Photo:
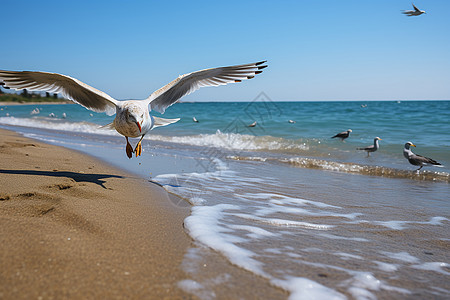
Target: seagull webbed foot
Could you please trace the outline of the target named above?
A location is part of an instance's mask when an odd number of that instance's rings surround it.
[[[136,157],[140,156],[142,153],[142,146],[140,140],[136,146],[135,150],[134,150]]]
[[[126,151],[127,157],[131,159],[132,157],[133,150],[131,145],[128,140],[128,138],[126,138],[127,140]]]

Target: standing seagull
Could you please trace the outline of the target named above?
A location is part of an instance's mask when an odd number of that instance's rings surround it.
[[[348,131],[341,132],[337,134],[330,138],[340,138],[342,142],[343,141],[350,136],[348,135],[353,131],[350,129],[346,130]]]
[[[374,139],[374,144],[363,148],[357,148],[357,150],[362,150],[367,151],[367,157],[369,157],[371,152],[374,152],[378,150],[379,149],[379,145],[378,141],[383,139],[377,137],[375,138]]]
[[[417,147],[411,142],[406,142],[404,146],[403,153],[404,157],[413,165],[417,166],[421,166],[416,170],[418,171],[424,166],[433,165],[437,166],[441,166],[441,164],[430,158],[425,157],[420,155],[414,154],[410,148],[410,146]]]
[[[166,108],[177,102],[180,98],[193,92],[202,87],[223,85],[253,78],[262,71],[268,65],[263,65],[266,61],[255,63],[207,69],[182,75],[150,95],[147,99],[139,100],[118,101],[105,93],[94,88],[74,78],[64,75],[53,73],[25,71],[8,71],[0,70],[0,81],[6,88],[21,89],[27,89],[31,91],[44,91],[54,93],[62,93],[64,97],[69,99],[95,112],[104,112],[108,115],[116,114],[114,121],[106,126],[114,129],[126,138],[126,154],[130,159],[135,152],[136,157],[141,155],[142,149],[141,142],[146,133],[155,127],[168,125],[176,122],[180,119],[165,119],[152,116],[148,113],[153,110],[164,114]],[[129,137],[140,139],[134,150],[128,141]]]
[[[418,16],[425,13],[426,15],[426,12],[418,9],[413,3],[412,5],[414,9],[415,10],[406,10],[402,12],[404,14],[408,16]]]

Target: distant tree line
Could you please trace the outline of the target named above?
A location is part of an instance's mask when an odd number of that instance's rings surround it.
[[[51,94],[47,92],[43,93],[34,92],[30,92],[24,88],[21,92],[13,93],[7,93],[1,89],[10,89],[5,87],[3,82],[0,82],[0,102],[10,101],[13,102],[43,102],[50,101],[48,102],[69,101],[63,98],[58,98],[58,94],[54,93]]]
[[[39,93],[35,93],[31,92],[30,94],[27,89],[23,89],[20,95],[25,98],[40,98],[43,96]],[[52,98],[57,99],[58,97],[59,96],[55,93],[52,94],[54,95],[50,95],[50,93],[46,92],[45,93],[45,98]]]
[[[42,96],[40,93],[28,92],[28,90],[24,88],[20,94],[20,96],[30,99],[33,98],[42,98]],[[50,93],[46,92],[45,93],[45,98],[50,98],[57,99],[58,97],[57,93],[53,93],[52,96]],[[2,88],[4,84],[5,83],[0,83],[0,95],[5,94]],[[4,88],[7,89],[9,88]]]

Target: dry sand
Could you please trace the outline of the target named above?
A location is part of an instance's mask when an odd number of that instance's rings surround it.
[[[172,205],[165,190],[143,179],[114,168],[85,155],[60,147],[44,144],[5,130],[0,130],[0,299],[135,299],[192,298],[177,287],[177,281],[187,278],[180,267],[186,249],[192,244],[182,227],[183,219],[189,214],[189,208]]]

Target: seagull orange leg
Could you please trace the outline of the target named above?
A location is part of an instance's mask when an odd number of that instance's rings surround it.
[[[140,156],[142,153],[142,147],[141,142],[144,137],[144,135],[142,135],[141,139],[139,141],[136,146],[135,150],[134,150],[136,157]]]
[[[132,154],[133,150],[131,145],[128,140],[128,137],[126,137],[127,144],[126,147],[126,151],[127,157],[131,159],[132,158]]]

